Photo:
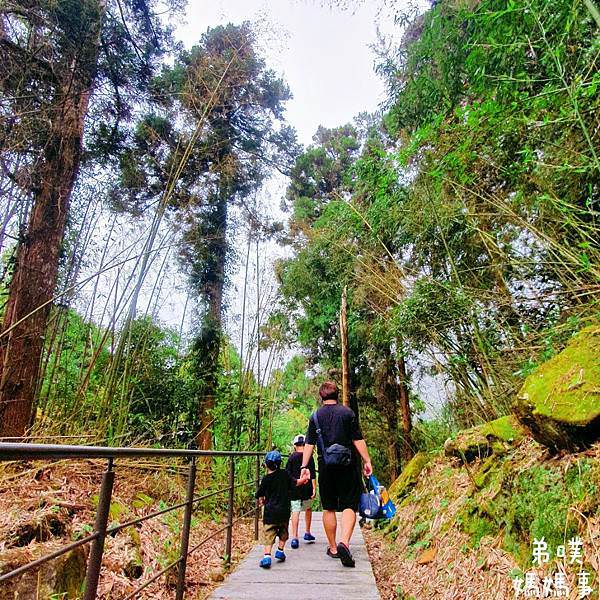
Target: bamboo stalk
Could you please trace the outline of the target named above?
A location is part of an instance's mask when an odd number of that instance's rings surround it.
[[[347,287],[344,285],[341,298],[340,323],[341,358],[342,366],[342,402],[344,406],[350,407],[349,371],[348,333],[347,314]]]

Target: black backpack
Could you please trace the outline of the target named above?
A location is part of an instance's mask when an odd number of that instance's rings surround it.
[[[352,461],[352,452],[348,447],[335,443],[325,448],[316,410],[312,416],[314,422],[316,427],[318,449],[326,466],[333,467],[349,466]]]

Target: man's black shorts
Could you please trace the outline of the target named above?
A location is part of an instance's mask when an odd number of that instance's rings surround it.
[[[330,510],[341,511],[345,509],[351,509],[357,511],[362,487],[356,465],[352,465],[345,467],[325,467],[321,461],[319,461],[319,475],[318,480],[321,503],[324,510]]]

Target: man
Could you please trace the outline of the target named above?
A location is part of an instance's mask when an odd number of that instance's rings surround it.
[[[356,451],[363,460],[363,471],[366,477],[372,474],[372,467],[368,449],[361,432],[354,411],[338,403],[339,392],[335,383],[328,381],[320,385],[319,394],[323,404],[316,412],[323,443],[319,445],[318,453],[319,473],[319,492],[324,512],[323,522],[328,542],[327,555],[333,558],[339,558],[345,567],[355,567],[355,562],[350,551],[350,540],[354,529],[362,485],[356,464]],[[355,452],[351,452],[351,463],[345,466],[326,466],[322,454],[323,450],[328,448],[334,444],[338,444],[349,449],[355,448]],[[317,428],[313,414],[310,419],[304,448],[301,475],[305,480],[309,473],[308,464],[318,440]],[[342,511],[340,541],[336,544],[337,522],[336,511]]]
[[[292,494],[291,511],[292,538],[291,543],[291,548],[296,550],[299,546],[298,531],[299,527],[300,513],[305,511],[305,523],[306,527],[303,539],[307,542],[311,543],[315,541],[315,537],[311,534],[312,510],[312,502],[316,493],[316,474],[314,462],[311,456],[308,466],[311,480],[304,485],[293,490]],[[302,464],[305,441],[305,435],[297,435],[293,441],[294,453],[290,455],[287,462],[286,469],[293,478],[300,479],[300,468]]]

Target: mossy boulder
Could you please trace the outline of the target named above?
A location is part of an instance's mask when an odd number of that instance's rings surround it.
[[[509,415],[481,425],[459,432],[455,438],[449,438],[444,445],[445,455],[461,458],[469,463],[478,458],[483,459],[494,453],[503,453],[506,444],[510,444],[523,438],[525,433],[515,416]]]
[[[568,344],[564,350],[540,366],[535,372],[528,376],[514,403],[513,409],[518,418],[530,431],[537,441],[551,448],[575,450],[587,446],[600,438],[600,325],[594,325],[581,330]]]
[[[42,565],[38,568],[15,577],[2,584],[1,598],[29,599],[38,598],[61,598],[65,600],[75,600],[80,598],[85,577],[87,558],[87,547],[76,548]],[[8,572],[52,552],[60,547],[59,541],[45,544],[35,544],[22,548],[12,548],[0,553],[0,575]]]
[[[418,452],[403,469],[399,477],[393,482],[388,491],[392,501],[396,502],[406,496],[409,492],[416,484],[420,474],[425,467],[430,462],[431,458],[426,452]]]

